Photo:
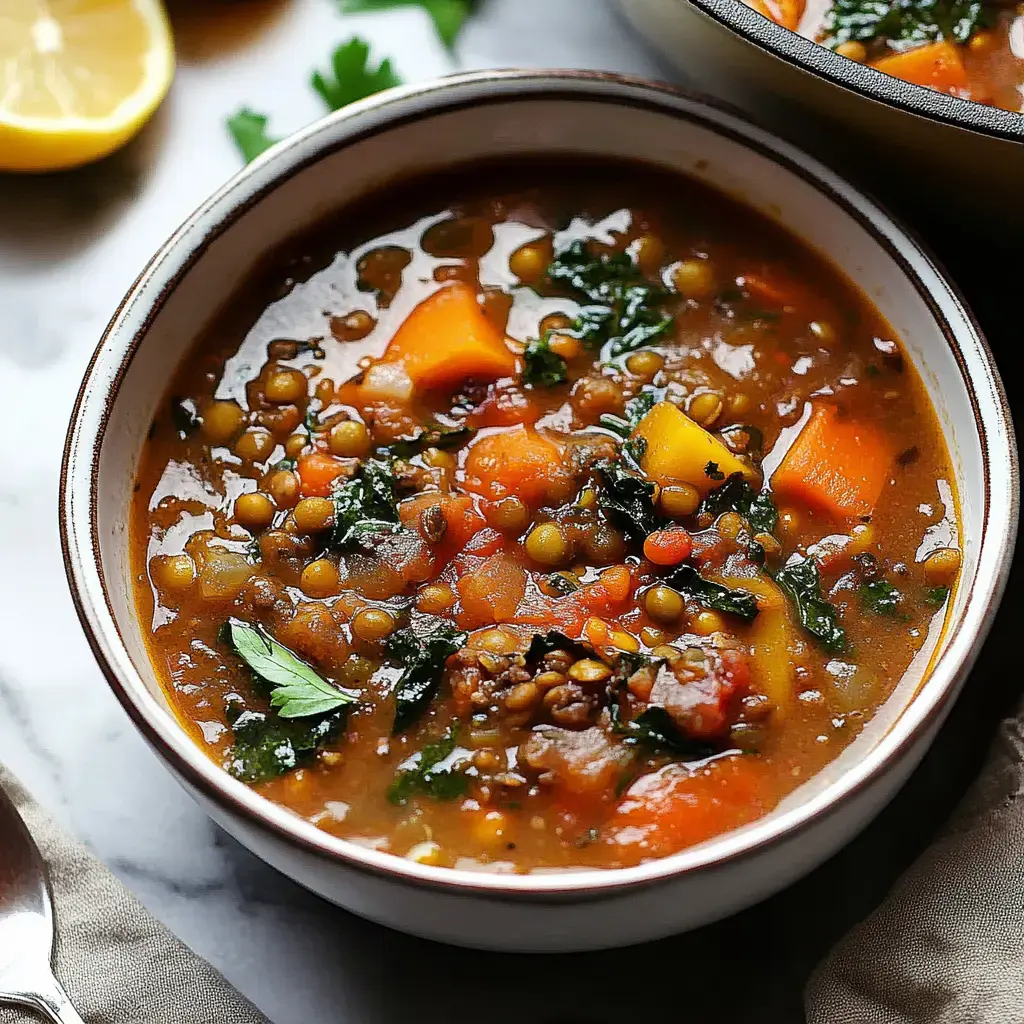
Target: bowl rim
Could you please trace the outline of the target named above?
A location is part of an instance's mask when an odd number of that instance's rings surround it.
[[[86,369],[68,429],[60,476],[59,523],[65,567],[75,607],[93,653],[113,692],[151,746],[185,785],[237,820],[316,858],[410,887],[510,901],[600,900],[698,872],[708,872],[750,856],[831,816],[906,753],[946,713],[973,664],[1005,588],[1017,527],[1018,463],[1008,403],[989,348],[965,303],[928,253],[877,204],[830,169],[714,100],[660,83],[602,72],[508,70],[465,73],[384,92],[311,124],[249,164],[188,217],[150,260],[115,312]],[[334,837],[254,792],[215,765],[149,691],[129,659],[110,605],[100,563],[97,499],[100,458],[109,415],[129,366],[157,311],[206,248],[259,200],[308,165],[359,140],[421,118],[466,108],[541,99],[609,103],[678,117],[735,140],[804,179],[868,230],[915,285],[955,356],[971,403],[984,461],[985,486],[983,528],[976,577],[963,614],[910,704],[885,736],[860,760],[803,805],[667,857],[624,868],[543,874],[492,874],[422,865]]]
[[[865,98],[941,124],[1016,143],[1024,143],[1024,112],[1008,110],[950,95],[904,81],[869,66],[843,57],[828,48],[776,23],[755,11],[741,0],[674,0],[681,6],[691,6],[732,33],[801,71],[821,78],[836,86]]]

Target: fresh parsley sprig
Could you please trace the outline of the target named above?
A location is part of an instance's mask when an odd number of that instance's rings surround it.
[[[311,78],[311,86],[320,95],[328,109],[333,111],[386,89],[403,84],[390,59],[386,58],[373,65],[370,44],[358,36],[354,36],[341,44],[332,52],[329,72],[315,71]],[[227,127],[244,159],[249,163],[280,139],[267,133],[268,119],[266,115],[245,107],[227,121]]]
[[[453,47],[465,23],[478,4],[478,0],[338,0],[342,13],[364,13],[406,7],[420,7],[430,16],[442,41],[449,50]]]
[[[226,624],[224,630],[225,638],[235,652],[260,679],[271,686],[270,703],[281,719],[293,719],[326,714],[344,706],[358,703],[355,696],[328,683],[309,665],[277,641],[259,625],[252,625],[232,617]]]

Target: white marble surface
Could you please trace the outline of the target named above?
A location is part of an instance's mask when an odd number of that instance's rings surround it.
[[[307,73],[353,30],[368,36],[411,81],[449,71],[453,66],[420,11],[342,19],[329,0],[206,0],[206,14],[179,17],[180,71],[171,96],[153,124],[125,152],[97,167],[51,178],[0,178],[0,396],[5,438],[0,457],[0,754],[62,822],[84,839],[165,923],[216,965],[278,1024],[321,1022],[570,1022],[650,1019],[666,1003],[701,1020],[796,1020],[803,975],[832,934],[821,920],[821,883],[805,883],[801,891],[703,933],[636,950],[583,957],[524,958],[466,953],[398,936],[325,905],[260,863],[217,830],[166,774],[110,695],[83,639],[65,584],[55,513],[61,446],[78,383],[107,319],[151,252],[193,207],[240,166],[222,120],[245,103],[272,113],[274,131],[284,133],[319,114],[318,100],[306,86]],[[602,0],[484,0],[482,12],[464,33],[457,55],[462,67],[527,65],[598,67],[658,77],[667,73]],[[747,985],[733,986],[723,1006],[715,969],[733,961],[742,942]],[[757,957],[774,943],[773,928],[794,936],[791,968]],[[215,32],[211,12],[219,8],[244,27],[242,31]]]

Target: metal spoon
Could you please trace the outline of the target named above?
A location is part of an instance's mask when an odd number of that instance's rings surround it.
[[[54,1024],[85,1024],[52,972],[51,965],[54,937],[51,898],[43,860],[25,825],[7,794],[0,787],[0,1003],[12,1003],[35,1010]]]

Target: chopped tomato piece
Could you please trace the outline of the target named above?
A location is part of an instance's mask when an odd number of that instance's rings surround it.
[[[346,472],[346,464],[325,452],[312,452],[299,458],[297,465],[302,495],[306,497],[330,497],[335,481]]]
[[[468,490],[494,500],[513,495],[532,505],[567,499],[573,491],[573,479],[563,462],[563,451],[553,442],[531,428],[520,426],[479,438],[468,448],[465,485]]]
[[[669,765],[657,772],[643,776],[630,787],[607,825],[607,840],[627,864],[668,855],[756,819],[768,810],[771,802],[764,786],[765,770],[761,761],[752,755],[737,755],[720,759],[696,770],[680,764]]]
[[[422,531],[424,513],[433,508],[440,508],[445,524],[443,538],[430,546],[436,571],[440,571],[457,554],[464,549],[471,538],[486,528],[486,521],[477,511],[471,498],[463,495],[450,495],[437,492],[426,492],[406,500],[399,505],[399,516],[403,525],[411,529]]]
[[[677,565],[689,558],[693,548],[692,538],[689,532],[681,528],[673,528],[654,532],[647,537],[644,543],[643,549],[645,557],[654,564],[661,566],[672,566]]]
[[[458,580],[456,587],[462,606],[462,612],[457,619],[463,627],[484,625],[494,622],[504,622],[514,619],[517,609],[525,594],[527,585],[526,569],[509,554],[498,553],[482,561]]]
[[[485,398],[467,417],[467,424],[475,428],[485,427],[514,426],[521,424],[533,425],[540,417],[542,412],[530,395],[516,387],[492,387]]]

